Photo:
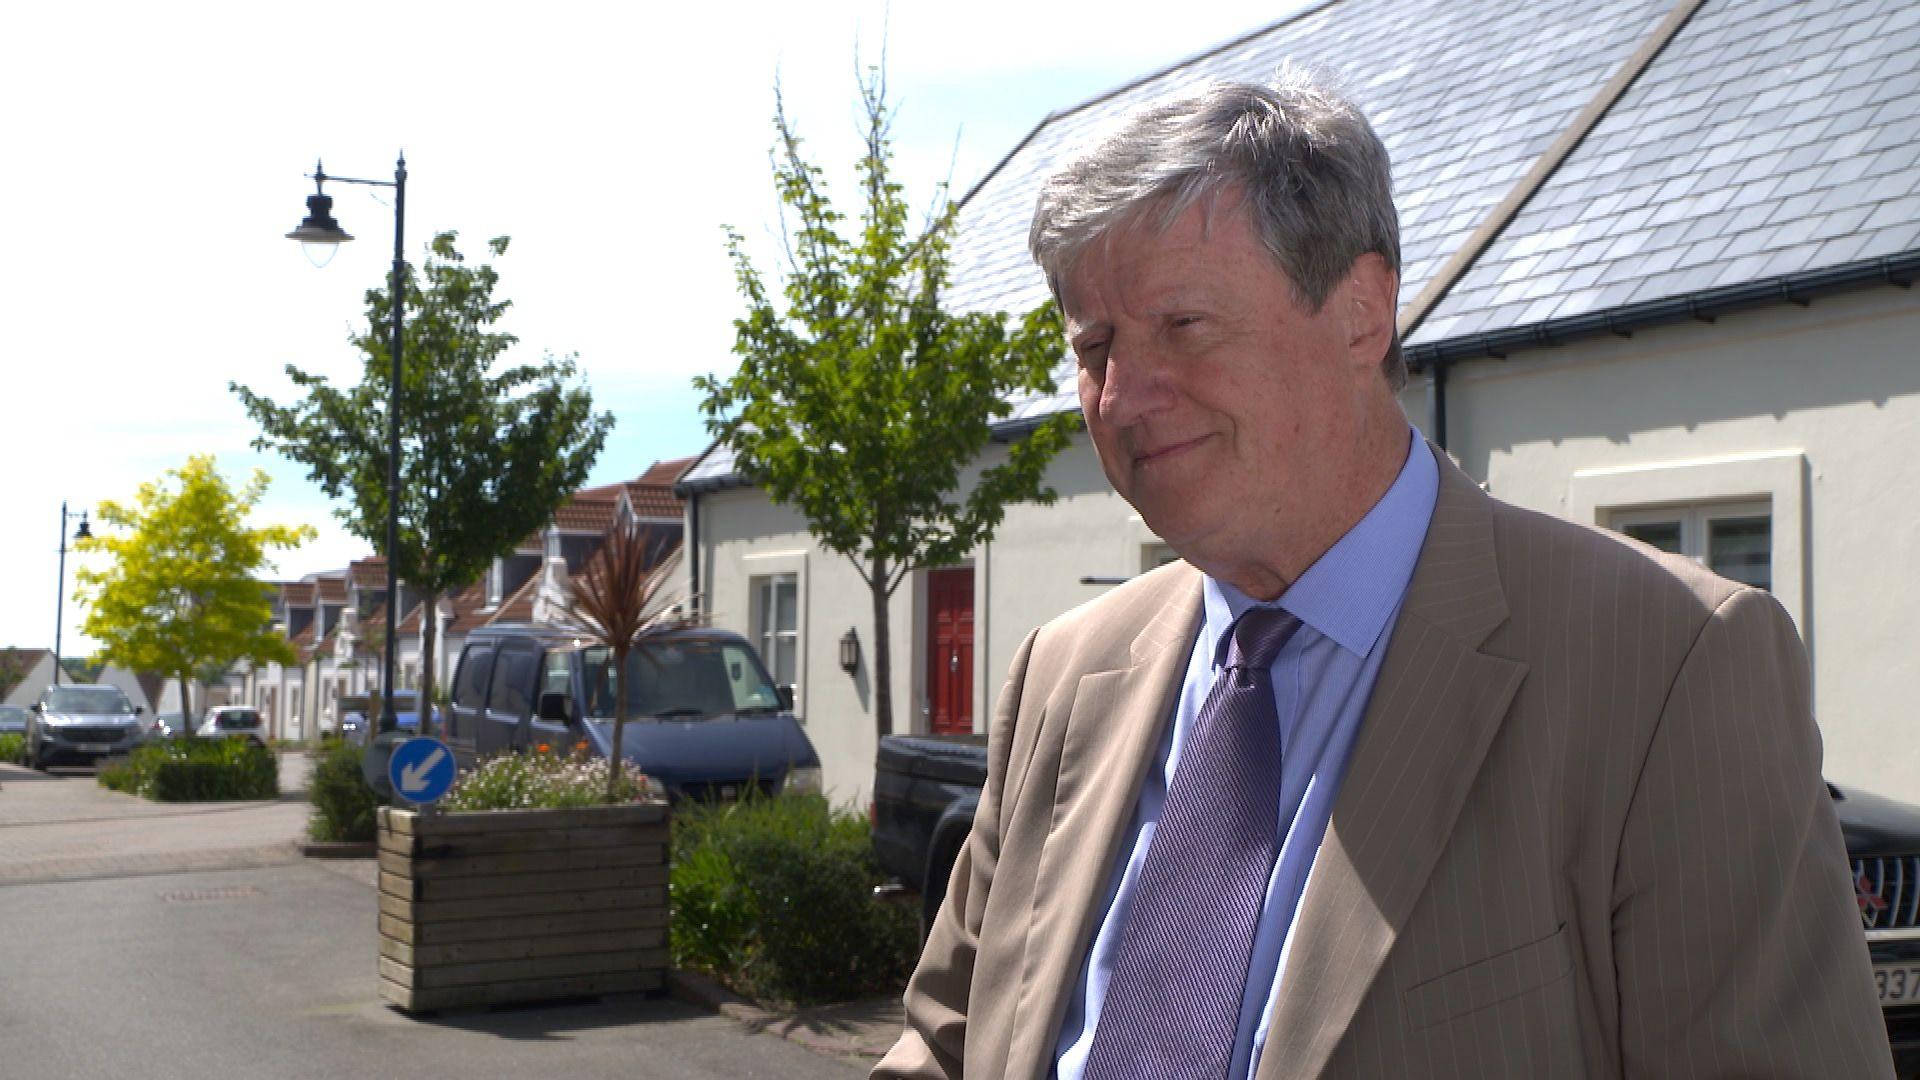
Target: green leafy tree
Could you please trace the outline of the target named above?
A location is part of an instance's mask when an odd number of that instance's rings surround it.
[[[250,527],[246,521],[268,487],[268,476],[257,469],[248,483],[236,491],[217,470],[212,456],[195,456],[160,481],[142,485],[132,506],[106,501],[97,510],[104,527],[77,544],[80,551],[106,553],[113,560],[106,570],[81,569],[76,576],[79,598],[91,607],[82,629],[101,646],[95,659],[131,670],[159,672],[179,680],[183,714],[192,716],[191,687],[199,672],[225,669],[236,661],[295,663],[293,650],[273,626],[272,587],[261,580],[273,548],[291,549],[316,535],[311,525]]]
[[[548,522],[559,505],[583,483],[614,422],[610,413],[593,413],[591,394],[577,382],[574,359],[549,357],[539,365],[500,366],[501,358],[518,339],[494,328],[512,302],[493,298],[499,276],[490,264],[469,264],[457,249],[455,232],[434,236],[422,272],[407,267],[400,403],[401,447],[398,551],[391,554],[396,575],[418,592],[426,613],[436,611],[439,596],[477,581],[493,559]],[[366,294],[368,328],[351,339],[364,355],[363,379],[353,387],[334,387],[325,378],[288,365],[287,374],[306,397],[283,406],[239,384],[229,384],[263,432],[254,447],[277,451],[309,468],[309,477],[337,502],[336,513],[353,533],[384,550],[387,497],[390,291],[377,287]],[[437,620],[424,618],[420,700],[433,701]],[[487,248],[496,259],[507,251],[508,237],[496,237]]]
[[[912,233],[904,190],[892,175],[884,76],[875,68],[860,82],[865,148],[857,166],[863,206],[856,230],[831,205],[822,171],[807,161],[776,89],[774,173],[788,235],[783,311],[750,257],[740,233],[728,229],[728,245],[746,312],[735,320],[738,367],[730,377],[697,377],[707,429],[732,449],[738,471],[778,502],[798,508],[820,544],[850,559],[869,586],[873,621],[876,728],[883,735],[892,730],[889,598],[914,569],[958,562],[991,536],[1009,503],[1053,500],[1042,480],[1046,465],[1070,438],[1072,417],[1052,418],[1006,447],[1004,462],[982,470],[964,492],[961,471],[976,463],[1015,393],[1052,391],[1063,340],[1058,313],[1048,303],[1015,320],[1006,313],[954,313],[943,306],[956,208],[941,194],[920,232]]]

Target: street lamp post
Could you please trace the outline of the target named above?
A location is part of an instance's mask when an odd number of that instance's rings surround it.
[[[313,258],[317,266],[324,266],[339,243],[353,240],[331,216],[331,197],[324,194],[323,186],[326,181],[393,188],[395,192],[395,219],[390,291],[390,348],[392,372],[389,401],[386,541],[387,601],[382,683],[382,709],[376,732],[386,733],[397,729],[394,694],[397,636],[397,611],[400,601],[397,575],[400,432],[404,290],[404,215],[407,172],[404,155],[399,156],[392,181],[329,176],[318,162],[311,178],[316,181],[316,193],[307,198],[308,215],[297,229],[285,235],[301,242],[312,259],[317,251],[325,251],[325,258]],[[421,703],[421,734],[430,734],[427,703]]]
[[[56,608],[56,633],[54,645],[54,663],[53,684],[59,685],[62,671],[61,658],[64,605],[64,562],[67,551],[67,522],[77,517],[80,523],[74,534],[74,540],[91,539],[86,511],[72,512],[67,509],[67,505],[64,500],[61,507],[59,561]]]

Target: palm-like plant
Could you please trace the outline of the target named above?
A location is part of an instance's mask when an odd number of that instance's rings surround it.
[[[612,801],[621,778],[624,728],[628,712],[627,660],[633,650],[651,636],[686,625],[692,620],[683,612],[682,601],[669,588],[681,554],[676,533],[629,521],[614,525],[599,550],[570,582],[570,594],[558,620],[583,638],[610,650],[616,686],[607,798]]]

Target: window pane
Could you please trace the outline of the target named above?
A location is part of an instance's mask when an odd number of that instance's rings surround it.
[[[775,641],[771,657],[774,681],[777,685],[792,686],[795,681],[796,640],[790,635],[780,635]]]
[[[1624,525],[1619,529],[1624,534],[1666,552],[1677,554],[1682,553],[1682,524],[1677,521],[1642,522]]]
[[[1771,590],[1771,540],[1770,519],[1763,516],[1713,519],[1708,522],[1708,567],[1715,573],[1732,580]]]
[[[529,712],[529,695],[537,661],[535,654],[514,649],[502,652],[497,660],[487,706],[489,712],[523,716]]]
[[[492,653],[490,649],[475,648],[468,651],[460,669],[458,683],[455,689],[454,698],[456,705],[467,708],[478,708],[484,704],[486,688],[492,665]]]
[[[777,580],[775,584],[775,630],[789,632],[797,630],[797,584],[790,575]]]

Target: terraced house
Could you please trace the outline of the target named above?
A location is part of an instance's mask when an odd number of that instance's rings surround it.
[[[1920,6],[1901,0],[1546,0],[1331,0],[1084,102],[1063,102],[964,197],[949,304],[961,309],[1025,311],[1048,295],[1024,248],[1037,187],[1066,151],[1133,106],[1213,77],[1260,80],[1291,59],[1341,71],[1393,154],[1403,247],[1400,329],[1415,376],[1401,399],[1408,416],[1467,471],[1509,502],[1632,535],[1773,591],[1794,618],[1811,654],[1829,777],[1920,800],[1920,748],[1910,717],[1920,678],[1913,613],[1920,608],[1920,368],[1920,54]],[[913,730],[983,731],[1004,672],[1028,629],[1172,555],[1109,488],[1083,436],[1050,468],[1057,504],[1013,508],[995,539],[958,566],[926,570],[894,598],[895,699]],[[684,475],[692,568],[717,622],[791,644],[795,697],[837,796],[864,798],[875,752],[867,669],[841,670],[838,643],[870,634],[866,594],[851,566],[812,542],[800,517],[740,481],[723,446],[711,449]],[[1056,393],[1020,402],[997,436],[1014,441],[1036,418],[1078,409],[1073,370],[1063,357]]]
[[[352,562],[346,569],[311,574],[298,581],[276,584],[275,617],[301,659],[296,666],[241,667],[227,678],[227,696],[259,707],[274,737],[304,739],[338,728],[341,697],[379,694],[387,597],[385,559],[373,556]],[[556,511],[553,521],[493,563],[482,579],[441,598],[437,607],[436,686],[444,692],[467,634],[477,627],[516,621],[550,621],[567,598],[568,583],[597,552],[606,533],[616,522],[631,521],[678,535],[683,521],[683,506],[672,490],[673,481],[692,459],[658,462],[635,480],[580,490]],[[417,689],[421,676],[426,608],[417,593],[402,583],[395,688]]]

